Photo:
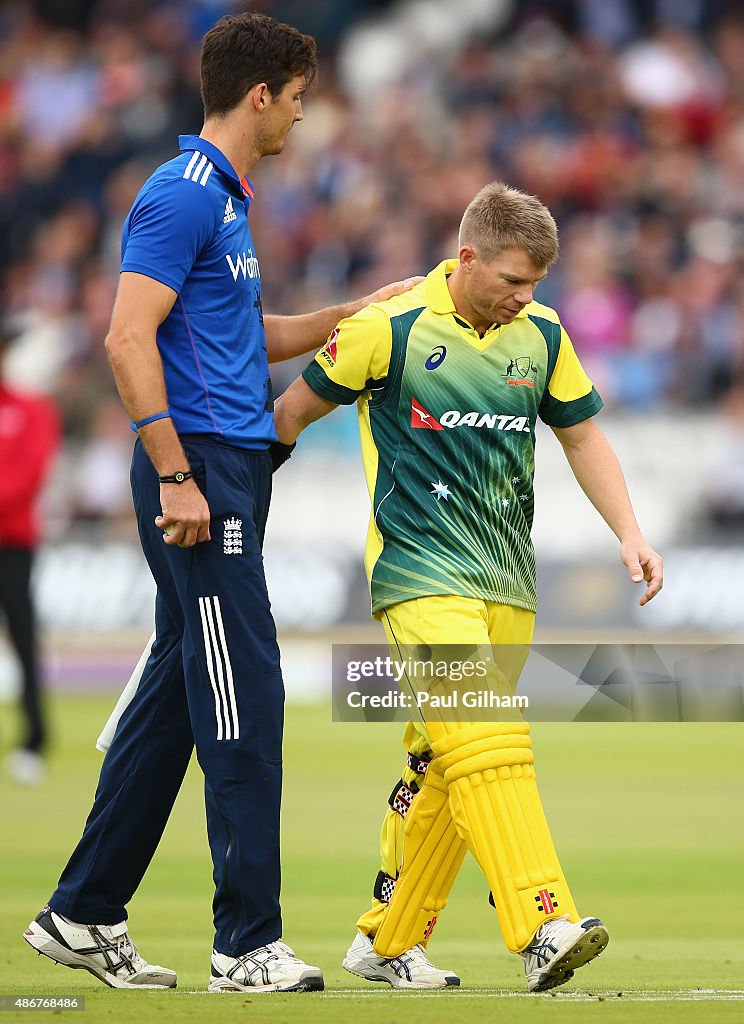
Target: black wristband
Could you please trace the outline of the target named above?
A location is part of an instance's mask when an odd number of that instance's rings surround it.
[[[270,443],[268,450],[271,458],[272,470],[272,474],[290,458],[296,446],[296,442],[288,445],[278,441]]]
[[[161,484],[181,484],[186,481],[192,479],[194,475],[192,471],[188,470],[186,471],[178,471],[172,474],[159,476],[158,479]]]

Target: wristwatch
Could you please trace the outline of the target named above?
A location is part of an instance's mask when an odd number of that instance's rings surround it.
[[[192,471],[189,470],[185,471],[178,471],[172,474],[159,476],[158,478],[160,483],[165,484],[181,484],[186,481],[192,479],[194,475]]]

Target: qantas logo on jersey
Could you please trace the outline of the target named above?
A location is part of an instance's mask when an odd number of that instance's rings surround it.
[[[530,433],[530,422],[528,417],[501,414],[483,413],[476,411],[470,411],[463,413],[458,410],[448,410],[437,419],[424,408],[416,399],[412,397],[411,427],[435,430],[450,429],[458,427],[468,427],[492,429],[507,431],[511,430]]]
[[[415,398],[412,398],[412,405],[411,426],[415,428],[421,428],[433,430],[442,430],[443,428],[438,421],[419,404]]]
[[[234,281],[237,282],[239,274],[242,274],[243,279],[250,278],[257,278],[260,276],[258,259],[254,256],[252,248],[246,252],[238,253],[235,258],[229,253],[225,257],[229,265]]]

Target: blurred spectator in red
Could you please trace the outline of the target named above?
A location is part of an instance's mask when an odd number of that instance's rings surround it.
[[[4,353],[13,336],[6,324],[0,324],[0,608],[5,616],[11,641],[21,663],[23,679],[21,708],[25,719],[25,735],[20,746],[11,755],[9,766],[12,778],[19,783],[32,784],[39,782],[43,776],[42,752],[46,739],[46,728],[38,670],[35,619],[31,590],[31,576],[33,555],[39,539],[36,503],[59,442],[59,422],[53,403],[46,397],[12,390],[3,382],[2,367]]]

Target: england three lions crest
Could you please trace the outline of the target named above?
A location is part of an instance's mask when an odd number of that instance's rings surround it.
[[[223,551],[225,555],[239,555],[243,553],[242,520],[238,518],[229,518],[224,521],[223,540]]]

